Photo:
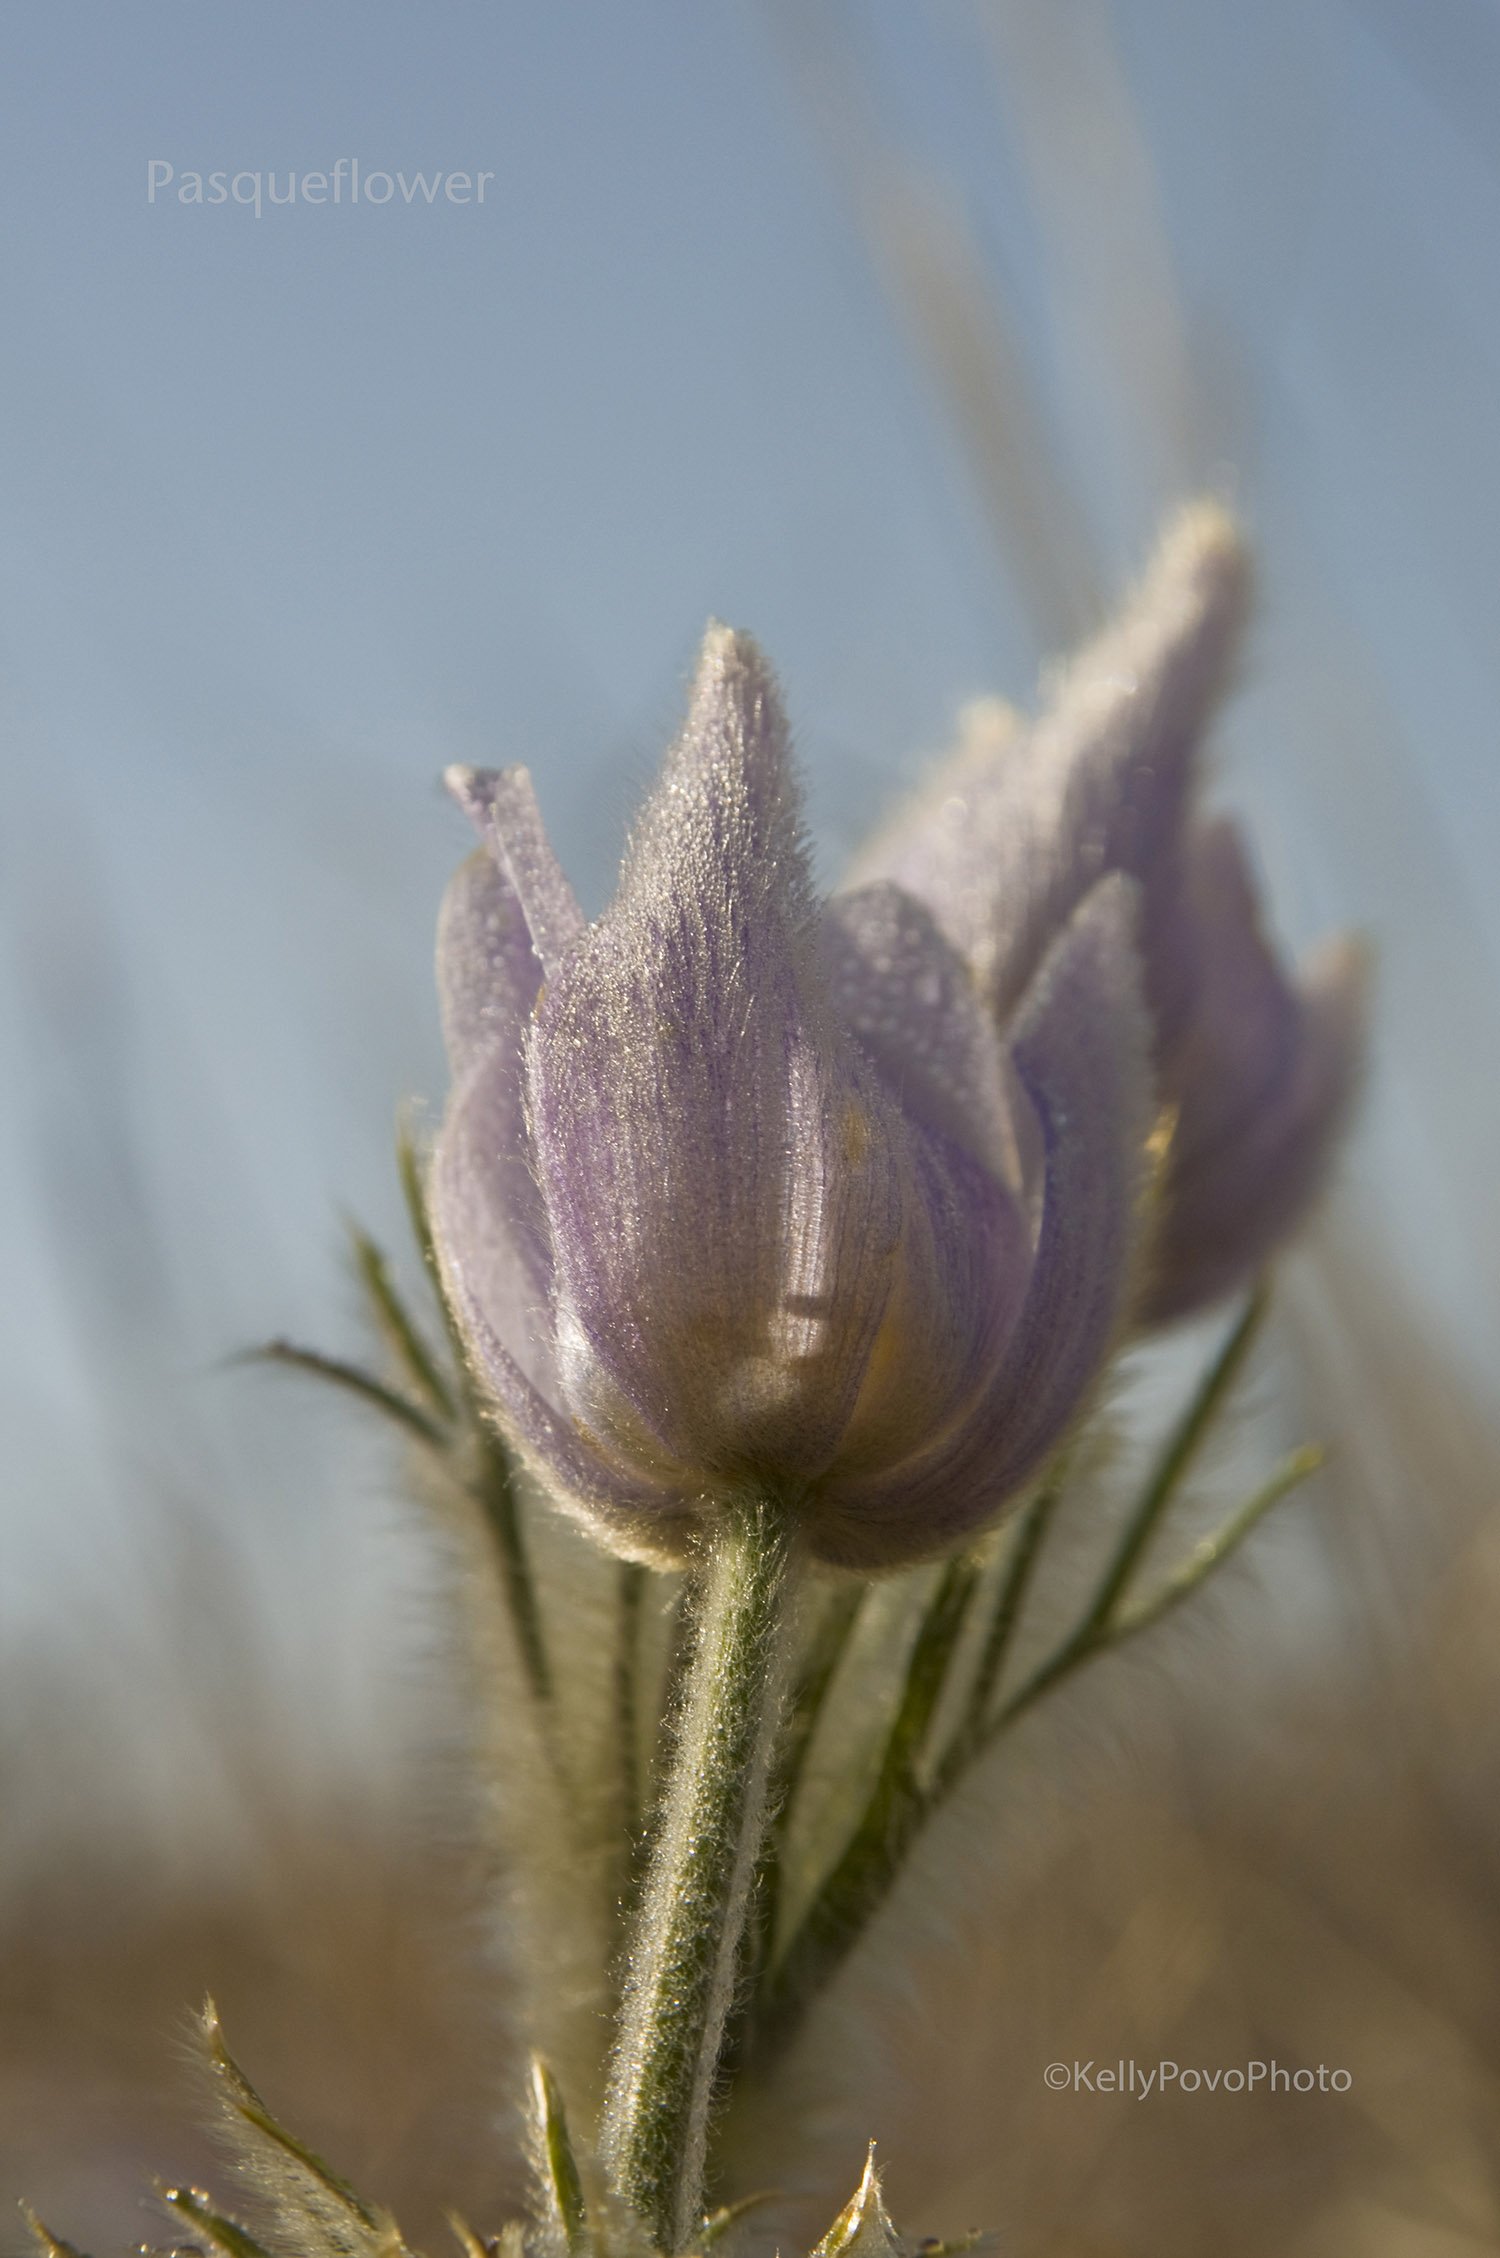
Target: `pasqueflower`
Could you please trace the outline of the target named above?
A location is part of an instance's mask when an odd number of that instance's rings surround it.
[[[819,906],[811,882],[785,723],[771,673],[750,640],[716,627],[705,641],[686,721],[630,842],[614,902],[587,922],[546,838],[526,771],[450,771],[449,783],[485,843],[455,876],[441,915],[438,973],[454,1083],[431,1179],[434,1232],[447,1288],[480,1376],[518,1442],[552,1490],[628,1556],[674,1560],[736,1495],[773,1500],[823,1560],[875,1568],[938,1553],[988,1521],[1050,1454],[1089,1394],[1125,1319],[1137,1279],[1145,1150],[1154,1108],[1137,952],[1135,882],[1105,865],[1056,918],[1008,1000],[1003,1041],[960,951],[924,903],[884,880]]]
[[[1331,943],[1290,976],[1267,941],[1243,845],[1232,823],[1198,809],[1204,734],[1225,688],[1247,607],[1250,574],[1241,540],[1222,509],[1201,502],[1182,512],[1121,616],[1060,674],[1032,723],[992,699],[972,708],[959,746],[858,858],[850,883],[894,880],[921,902],[969,965],[1001,1033],[1012,1024],[1046,951],[1105,873],[1127,873],[1140,887],[1140,936],[1165,1150],[1141,1315],[1159,1322],[1202,1307],[1254,1274],[1302,1217],[1325,1176],[1358,1074],[1362,1047],[1363,959],[1351,942]]]

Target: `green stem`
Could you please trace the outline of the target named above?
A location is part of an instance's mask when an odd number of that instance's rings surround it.
[[[682,2251],[701,2224],[709,2117],[753,1878],[766,1826],[770,1766],[781,1703],[791,1551],[785,1518],[766,1500],[741,1499],[727,1503],[707,1547],[696,1590],[696,1631],[645,1889],[630,1952],[603,2123],[602,2153],[615,2190],[631,2205],[664,2254]]]

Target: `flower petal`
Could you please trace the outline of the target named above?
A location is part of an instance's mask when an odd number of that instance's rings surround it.
[[[831,1484],[818,1500],[817,1548],[825,1558],[873,1568],[944,1549],[987,1521],[1051,1455],[1088,1399],[1130,1311],[1142,1241],[1146,1142],[1153,1108],[1147,1020],[1135,946],[1136,888],[1116,874],[1095,887],[1049,952],[1022,1008],[1014,1040],[1017,1069],[1036,1109],[1045,1155],[1045,1180],[1039,1244],[1024,1307],[999,1364],[968,1419],[934,1449],[867,1483]]]
[[[1008,889],[1011,864],[1019,864],[1030,834],[1018,835],[1018,825],[1025,825],[1024,796],[1029,777],[1026,719],[998,697],[971,702],[961,713],[957,745],[878,829],[855,856],[839,894],[863,892],[876,883],[893,883],[925,906],[951,945],[971,965],[987,964],[987,934]]]
[[[724,1475],[761,1473],[795,1481],[822,1470],[849,1415],[883,1313],[900,1217],[900,1181],[888,1105],[860,1054],[837,1037],[820,991],[809,881],[783,718],[768,669],[748,640],[714,629],[705,643],[687,720],[631,846],[617,899],[550,981],[537,1010],[529,1057],[532,1131],[556,1255],[560,1345],[567,1398],[588,1419],[617,1418],[620,1448],[634,1449],[648,1430],[669,1459]]]
[[[524,1111],[522,1023],[514,1020],[507,1035],[497,1031],[452,1092],[434,1153],[431,1186],[434,1235],[446,1269],[462,1269],[465,1303],[483,1312],[487,1327],[531,1383],[556,1404],[558,1395],[551,1308],[552,1256],[546,1214],[533,1175]]]
[[[1283,972],[1262,930],[1256,890],[1234,825],[1218,819],[1197,828],[1189,849],[1194,958],[1199,972],[1192,1021],[1167,1064],[1167,1092],[1177,1106],[1146,1309],[1151,1321],[1162,1322],[1208,1303],[1262,1266],[1317,1194],[1357,1085],[1363,1046],[1365,970],[1363,952],[1350,943],[1333,943],[1295,982]]]
[[[1019,732],[1007,709],[990,702],[971,710],[961,747],[914,803],[896,816],[857,863],[854,880],[890,877],[925,901],[953,943],[973,964],[983,990],[1002,1018],[1016,1008],[1052,939],[1093,884],[1108,871],[1121,870],[1144,883],[1141,935],[1148,993],[1162,1039],[1170,1040],[1186,1009],[1191,969],[1183,954],[1174,853],[1203,731],[1223,688],[1248,603],[1249,564],[1233,524],[1218,506],[1200,502],[1183,511],[1165,536],[1136,596],[1118,620],[1058,676],[1038,721]]]
[[[476,1059],[499,1042],[509,1044],[519,1059],[521,1033],[541,985],[542,971],[517,894],[490,851],[481,847],[462,863],[448,885],[440,911],[437,944],[437,977],[443,1033],[454,1081],[461,1081]]]
[[[943,1131],[909,1123],[909,1163],[895,1284],[829,1484],[843,1488],[863,1473],[924,1453],[970,1415],[981,1392],[991,1380],[1022,1310],[1036,1254],[1037,1207]]]
[[[978,995],[971,972],[924,905],[890,882],[878,882],[834,898],[827,906],[823,933],[825,966],[836,1016],[860,1043],[907,1116],[956,1140],[1016,1188],[1023,1178],[1014,1095],[994,1021]]]
[[[549,974],[584,930],[586,921],[548,838],[528,770],[521,766],[495,772],[456,765],[444,772],[446,785],[494,852],[521,903],[535,953]]]
[[[611,1463],[530,1381],[494,1330],[471,1288],[466,1265],[448,1248],[444,1265],[445,1282],[482,1374],[502,1413],[506,1431],[556,1504],[593,1526],[620,1556],[660,1567],[680,1566],[689,1557],[700,1520],[693,1500],[642,1484]]]

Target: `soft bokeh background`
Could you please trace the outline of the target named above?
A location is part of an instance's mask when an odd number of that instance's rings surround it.
[[[1500,21],[1485,0],[893,0],[619,9],[14,0],[4,13],[3,830],[0,1411],[5,1423],[1,1907],[11,1969],[0,2180],[112,2244],[145,2231],[133,2195],[176,2107],[178,2004],[217,1980],[333,2128],[380,2107],[368,2168],[435,2214],[448,2167],[481,2207],[486,2110],[452,2023],[481,2032],[441,1815],[413,1789],[449,1729],[437,1574],[378,1445],[336,1408],[224,1359],[276,1331],[349,1347],[357,1338],[340,1211],[399,1236],[389,1132],[398,1098],[442,1093],[429,967],[433,911],[462,833],[433,780],[448,760],[526,760],[585,897],[597,902],[709,613],[754,629],[784,674],[828,868],[978,691],[1030,695],[1039,663],[1094,620],[1173,499],[1210,482],[1246,515],[1262,561],[1261,624],[1219,746],[1223,794],[1250,815],[1283,934],[1363,924],[1381,951],[1378,1069],[1338,1203],[1290,1288],[1281,1400],[1343,1445],[1340,1477],[1229,1610],[1228,1653],[1189,1644],[1179,1672],[1076,1715],[1055,1762],[1094,1783],[1030,1810],[1007,1904],[1039,2000],[1011,1991],[961,2044],[971,2148],[942,2169],[1037,2250],[1331,2249],[1442,2252],[1498,2246],[1483,2120],[1500,2066],[1489,1560],[1500,1346],[1500,888],[1500,518]],[[1372,2103],[1299,2120],[1066,2117],[1035,2091],[1058,1996],[1047,1967],[1096,1985],[1079,2048],[1102,2052],[1137,2000],[1226,1998],[1254,2033],[1323,1976]],[[147,168],[326,171],[343,155],[369,168],[494,171],[484,207],[194,208],[146,198]],[[1151,1977],[1195,1936],[1199,1986]],[[930,2200],[892,2125],[894,2183]]]

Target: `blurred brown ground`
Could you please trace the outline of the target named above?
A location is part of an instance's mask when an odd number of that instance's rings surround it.
[[[748,2111],[735,2169],[751,2185],[774,2169],[789,2199],[772,2217],[783,2243],[820,2225],[877,2134],[896,2217],[914,2234],[988,2224],[1018,2253],[1431,2258],[1500,2247],[1500,1821],[1495,1800],[1500,1572],[1496,1432],[1380,1281],[1328,1231],[1283,1320],[1308,1417],[1342,1438],[1332,1476],[1259,1539],[1261,1551],[1134,1657],[1099,1667],[992,1763],[979,1789],[945,1819],[884,1929],[877,1925],[773,2103]],[[73,2240],[112,2249],[153,2235],[146,2174],[224,2179],[201,2136],[186,2040],[191,2005],[212,1989],[238,2053],[274,2106],[432,2249],[449,2207],[492,2230],[514,2197],[513,2052],[489,2005],[482,1874],[455,1824],[435,1851],[428,1792],[393,1818],[293,1798],[268,1822],[239,1882],[141,1887],[126,1844],[95,1843],[86,1865],[39,1873],[3,1907],[0,2180]],[[1350,2070],[1348,2094],[1054,2094],[1041,2075],[1051,2060],[1154,2062],[1213,2067],[1261,2060]],[[1319,1556],[1327,1587],[1312,1637],[1298,1596]]]

